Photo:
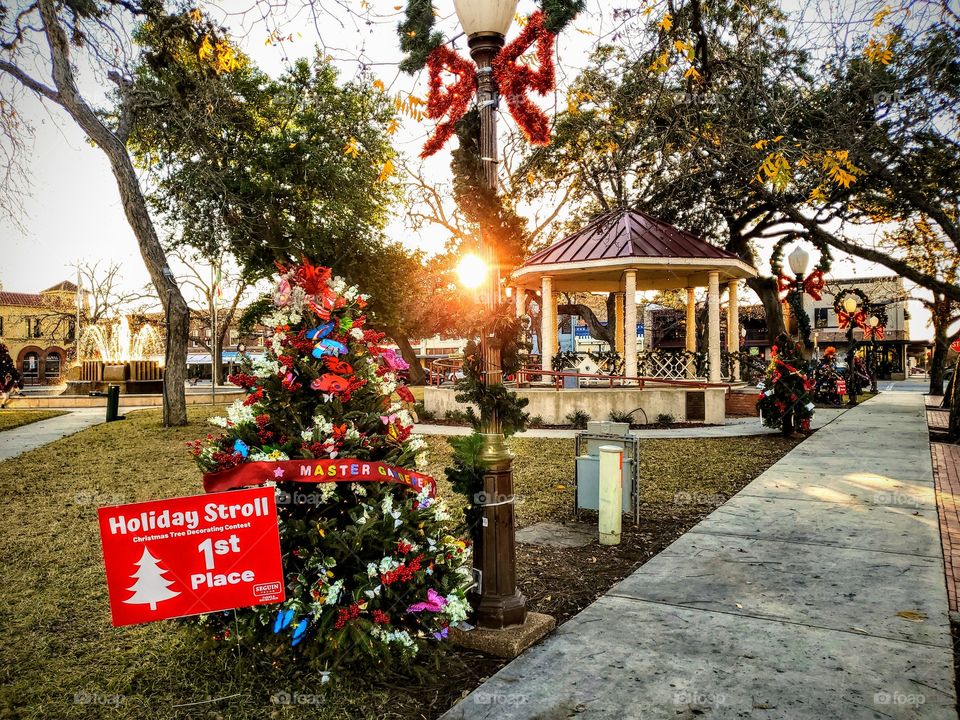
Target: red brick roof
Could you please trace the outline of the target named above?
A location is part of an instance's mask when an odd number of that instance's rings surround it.
[[[620,209],[609,212],[597,218],[581,230],[559,241],[535,254],[525,262],[524,266],[547,265],[559,263],[573,263],[591,260],[614,259],[633,257],[640,258],[686,258],[710,260],[721,259],[738,259],[736,255],[708,243],[693,235],[637,210],[626,210]]]
[[[43,307],[45,303],[40,294],[11,292],[0,291],[0,305],[10,305],[24,307]]]

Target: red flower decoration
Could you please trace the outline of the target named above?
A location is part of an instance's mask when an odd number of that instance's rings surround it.
[[[342,376],[351,375],[355,372],[350,364],[333,356],[325,356],[324,361],[327,368],[332,372]]]
[[[342,392],[347,390],[351,384],[345,379],[337,375],[330,373],[325,373],[311,383],[311,388],[317,391],[328,393]]]
[[[415,403],[415,398],[413,394],[407,386],[403,385],[399,385],[396,390],[397,394],[403,402],[411,403]]]

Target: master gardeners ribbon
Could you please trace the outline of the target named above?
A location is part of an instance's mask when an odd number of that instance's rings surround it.
[[[432,497],[436,492],[436,482],[430,477],[418,472],[380,462],[346,458],[342,459],[315,459],[249,462],[227,470],[203,474],[203,484],[206,492],[217,492],[275,482],[325,483],[332,482],[389,482],[401,484],[419,492],[425,488]]]

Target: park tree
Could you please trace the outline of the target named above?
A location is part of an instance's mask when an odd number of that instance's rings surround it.
[[[191,253],[183,248],[171,252],[171,259],[176,260],[179,284],[184,288],[192,289],[196,306],[191,308],[192,317],[201,321],[191,324],[191,330],[199,330],[190,335],[190,341],[211,353],[213,379],[218,384],[224,384],[223,365],[214,359],[221,358],[230,328],[239,317],[245,304],[254,300],[253,286],[227,258],[221,257],[211,260],[200,257],[196,252]]]
[[[396,109],[380,85],[364,75],[354,82],[341,82],[333,65],[318,56],[313,61],[297,61],[278,78],[269,77],[239,53],[235,70],[212,78],[191,47],[159,28],[147,27],[141,32],[140,41],[150,48],[136,74],[136,92],[153,99],[150,109],[140,114],[133,133],[137,161],[158,179],[149,201],[165,220],[171,246],[207,257],[232,256],[242,269],[238,281],[249,282],[271,275],[276,264],[306,259],[333,267],[351,282],[379,288],[369,311],[370,323],[390,334],[400,347],[421,382],[423,373],[407,338],[423,332],[411,318],[425,316],[413,306],[432,294],[420,257],[386,241],[384,230],[400,188],[394,177],[396,156],[389,137],[398,127]],[[424,294],[416,294],[396,281],[408,277]]]
[[[121,202],[154,287],[165,309],[167,329],[163,419],[165,425],[182,425],[187,423],[184,387],[189,308],[170,270],[129,149],[130,134],[145,99],[133,91],[133,63],[140,53],[128,40],[130,26],[145,23],[163,23],[195,49],[209,48],[202,58],[214,74],[231,69],[224,63],[233,54],[221,31],[196,13],[168,14],[162,2],[114,0],[69,1],[38,0],[19,6],[0,4],[0,101],[5,155],[19,166],[6,170],[7,179],[23,181],[28,175],[23,166],[28,159],[23,138],[31,130],[16,110],[14,98],[25,91],[62,110],[89,138],[92,145],[105,154],[115,177]],[[101,107],[98,100],[110,92],[115,100],[114,108]],[[26,191],[22,184],[5,187],[7,194]]]

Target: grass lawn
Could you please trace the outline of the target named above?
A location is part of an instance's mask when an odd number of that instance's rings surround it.
[[[0,409],[0,432],[12,429],[65,414],[65,411],[53,410],[29,410],[7,409]]]
[[[200,475],[183,443],[208,432],[209,407],[190,407],[191,426],[177,429],[159,428],[159,410],[129,413],[125,422],[98,426],[0,464],[0,487],[5,499],[0,534],[0,625],[4,640],[0,656],[0,718],[224,718],[231,720],[274,718],[434,718],[500,666],[498,661],[460,650],[422,660],[422,679],[383,677],[377,672],[344,683],[321,698],[317,675],[302,675],[288,665],[222,649],[200,649],[191,630],[173,621],[115,630],[111,627],[96,519],[96,506],[201,493]],[[639,528],[625,527],[625,542],[616,548],[548,549],[520,546],[518,557],[520,580],[531,609],[555,613],[559,621],[567,618],[733,493],[796,443],[773,436],[744,439],[643,441],[643,521]],[[517,456],[517,521],[522,525],[545,519],[560,521],[571,517],[573,440],[517,439],[512,444]],[[449,454],[445,439],[431,437],[434,476],[440,479]],[[290,706],[273,705],[272,694],[302,693],[317,702]],[[213,703],[174,707],[214,699]],[[441,660],[442,672],[430,667]]]

